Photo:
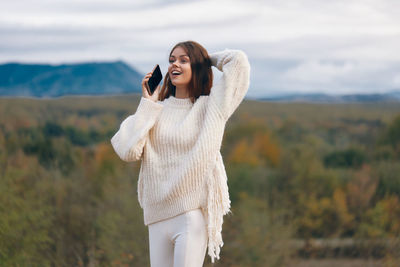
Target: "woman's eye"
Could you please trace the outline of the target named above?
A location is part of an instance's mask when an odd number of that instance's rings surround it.
[[[189,61],[185,59],[181,59],[180,62],[181,63],[188,63]],[[172,59],[170,59],[169,62],[171,64],[176,61]]]

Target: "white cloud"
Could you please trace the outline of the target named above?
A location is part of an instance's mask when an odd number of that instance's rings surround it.
[[[282,74],[282,78],[285,79],[309,83],[328,83],[332,82],[336,79],[339,79],[348,75],[353,72],[356,67],[354,63],[349,62],[345,62],[342,64],[337,64],[330,62],[308,61],[294,68],[290,69]]]
[[[4,12],[1,16],[1,21],[3,25],[13,25],[32,28],[50,28],[95,29],[112,30],[116,29],[135,30],[153,30],[162,29],[166,27],[175,28],[175,29],[201,26],[205,23],[206,28],[212,25],[220,24],[227,20],[236,19],[247,14],[251,10],[242,4],[238,5],[229,5],[230,1],[225,0],[221,1],[186,1],[178,2],[167,5],[159,5],[153,4],[152,8],[145,8],[125,2],[125,9],[123,4],[119,9],[112,8],[108,11],[106,7],[114,2],[103,2],[103,9],[98,8],[93,10],[84,8],[83,11],[78,12],[79,2],[75,2],[73,10],[61,8],[64,4],[70,7],[71,3],[66,2],[60,5],[55,5],[53,9],[48,8],[40,9],[34,8],[35,13],[30,9],[22,9],[15,12]],[[91,4],[98,6],[98,3]],[[223,16],[220,15],[223,9]]]
[[[281,62],[279,71],[274,70],[274,66],[280,62],[274,61],[258,69],[253,82],[264,88],[264,93],[273,94],[277,94],[286,92],[297,93],[306,92],[310,93],[315,92],[333,94],[360,93],[372,93],[383,92],[399,88],[399,83],[396,79],[400,63],[393,63],[381,61],[366,61],[362,62],[356,61],[329,61],[323,60],[319,61],[313,60],[308,60],[304,61],[296,61],[287,63]],[[263,93],[255,90],[249,93],[250,96],[254,97]]]
[[[400,87],[400,74],[396,74],[393,78],[393,85],[396,87]]]

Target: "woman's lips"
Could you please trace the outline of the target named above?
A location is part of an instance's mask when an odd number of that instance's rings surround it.
[[[175,74],[171,73],[171,75],[174,79],[175,78],[181,75],[183,73]]]

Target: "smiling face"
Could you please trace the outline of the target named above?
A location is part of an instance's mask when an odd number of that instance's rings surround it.
[[[169,61],[168,73],[172,84],[177,87],[187,87],[191,81],[192,75],[192,71],[191,67],[190,58],[182,47],[178,46],[172,52],[170,56]]]
[[[159,99],[162,101],[171,96],[179,98],[185,98],[189,97],[193,103],[202,95],[209,95],[213,84],[213,80],[212,63],[209,55],[206,49],[197,42],[189,40],[187,41],[177,43],[171,50],[169,60],[169,66],[160,92]]]

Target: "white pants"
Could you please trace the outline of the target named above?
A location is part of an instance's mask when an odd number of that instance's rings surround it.
[[[208,238],[207,233],[206,222],[201,209],[195,209],[171,218],[148,225],[149,233],[150,259],[151,267],[199,267],[203,266],[207,245]]]

